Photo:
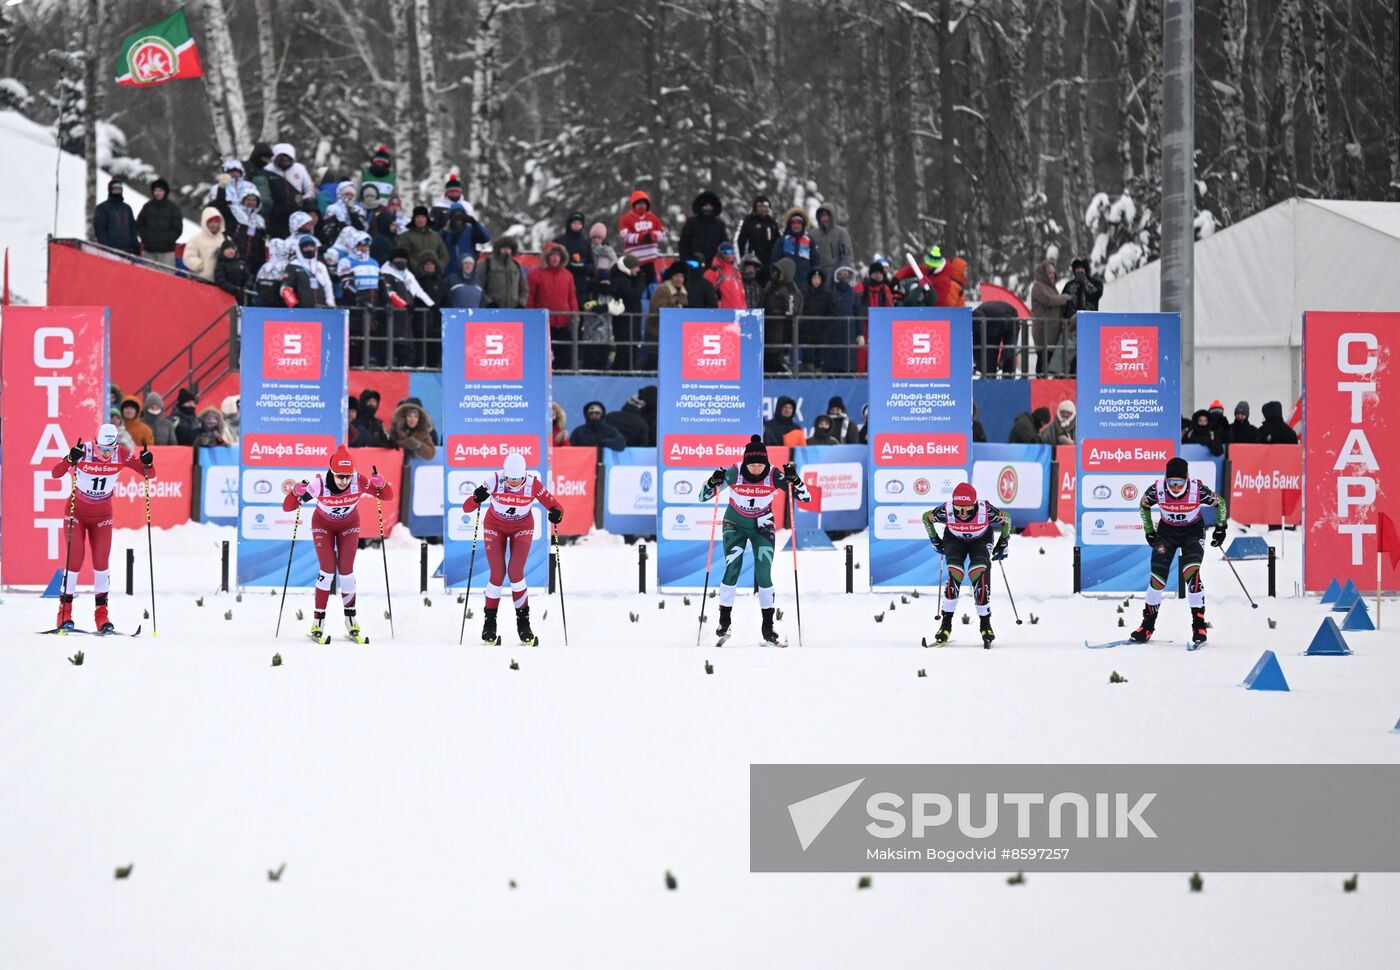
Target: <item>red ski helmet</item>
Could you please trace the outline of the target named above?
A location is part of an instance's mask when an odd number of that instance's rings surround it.
[[[342,475],[349,475],[354,473],[354,464],[348,449],[343,443],[337,447],[336,451],[332,454],[329,464],[329,469],[333,474]]]

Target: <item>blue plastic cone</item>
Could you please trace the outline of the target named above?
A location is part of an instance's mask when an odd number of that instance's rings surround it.
[[[1321,604],[1326,605],[1335,602],[1341,591],[1341,587],[1334,576],[1321,597]]]
[[[1329,615],[1320,626],[1312,641],[1304,653],[1308,656],[1344,656],[1352,653],[1334,619]]]
[[[56,571],[42,594],[42,598],[59,598],[62,584],[63,570],[60,569]]]
[[[1349,579],[1343,587],[1337,599],[1332,605],[1332,611],[1337,612],[1346,612],[1361,598],[1359,591],[1353,581]]]
[[[1276,656],[1272,650],[1265,650],[1242,684],[1249,690],[1272,691],[1282,691],[1286,692],[1290,690]]]
[[[1363,599],[1358,599],[1346,615],[1341,627],[1342,631],[1374,631],[1375,627]]]

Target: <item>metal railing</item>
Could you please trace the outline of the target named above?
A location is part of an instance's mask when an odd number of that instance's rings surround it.
[[[647,332],[647,318],[638,314],[551,313],[551,321],[566,320],[565,326],[551,328],[554,373],[647,375],[656,373],[658,345],[656,334]],[[765,320],[765,374],[774,375],[864,376],[867,369],[867,322],[864,316],[775,318]],[[1069,320],[973,320],[973,363],[975,372],[985,378],[1075,375],[1074,332]],[[351,367],[438,370],[441,365],[441,316],[437,308],[349,307]]]
[[[184,347],[158,368],[141,386],[142,397],[154,390],[167,402],[182,388],[189,388],[197,397],[204,388],[211,387],[226,376],[239,368],[239,307],[235,305],[227,308],[205,327]]]

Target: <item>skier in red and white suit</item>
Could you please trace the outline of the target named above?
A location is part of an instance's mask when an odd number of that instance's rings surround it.
[[[115,629],[108,615],[108,595],[110,587],[109,561],[113,523],[112,497],[121,471],[128,468],[147,478],[154,478],[152,453],[143,447],[138,457],[117,444],[118,432],[114,425],[104,424],[98,430],[95,441],[85,444],[80,440],[51,471],[52,477],[61,478],[72,475],[74,480],[73,516],[70,520],[65,509],[65,529],[70,530],[66,580],[60,595],[57,628],[73,629],[72,606],[86,547],[91,549],[94,573],[95,623],[98,633]]]
[[[284,511],[294,511],[298,504],[318,503],[312,518],[312,536],[319,563],[319,571],[314,594],[314,619],[310,635],[319,640],[324,638],[323,625],[333,577],[337,580],[348,633],[357,640],[362,634],[356,619],[356,584],[353,569],[360,534],[359,501],[366,497],[393,499],[394,489],[377,473],[369,476],[356,472],[350,453],[345,445],[340,445],[331,457],[328,473],[296,484],[283,501]]]
[[[518,634],[523,644],[538,645],[529,622],[528,588],[524,578],[524,571],[533,538],[534,523],[531,509],[536,500],[547,508],[549,521],[556,525],[563,519],[563,510],[556,498],[545,488],[539,478],[528,475],[523,457],[515,452],[506,458],[502,471],[493,474],[463,502],[463,511],[470,514],[489,500],[490,508],[484,515],[484,540],[489,569],[489,578],[485,593],[485,619],[482,636],[483,643],[498,643],[496,629],[498,605],[507,575],[516,612]]]

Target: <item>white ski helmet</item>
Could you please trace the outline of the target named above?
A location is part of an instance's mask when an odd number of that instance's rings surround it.
[[[116,447],[118,439],[118,432],[115,426],[109,423],[100,426],[96,434],[95,442],[98,447],[104,450],[111,450]]]
[[[510,479],[522,479],[526,477],[526,465],[523,456],[518,453],[512,453],[506,457],[503,467],[503,477]]]

